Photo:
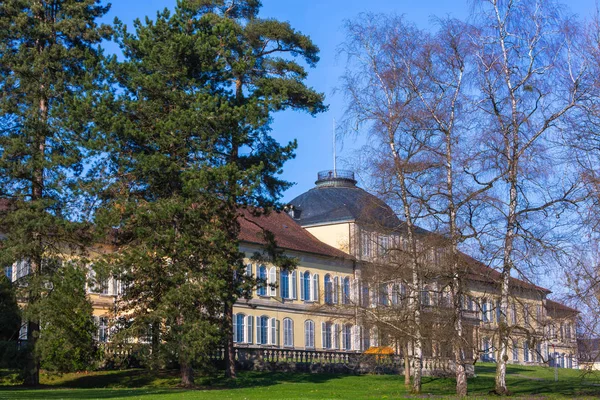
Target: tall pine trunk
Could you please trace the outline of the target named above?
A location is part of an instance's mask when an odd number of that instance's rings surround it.
[[[227,334],[226,340],[225,363],[225,374],[227,378],[236,378],[235,355],[235,349],[234,345],[232,327],[233,329],[233,307],[226,303],[224,315],[226,332],[232,332]]]

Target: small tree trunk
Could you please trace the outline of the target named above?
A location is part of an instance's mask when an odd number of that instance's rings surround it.
[[[404,384],[406,388],[409,388],[411,383],[410,380],[410,359],[408,351],[409,348],[408,343],[405,345],[404,352]]]
[[[233,326],[233,308],[229,305],[225,305],[225,321],[227,333],[226,343],[225,350],[225,377],[234,379],[236,378],[235,357],[235,349],[233,339],[233,334],[232,330]]]

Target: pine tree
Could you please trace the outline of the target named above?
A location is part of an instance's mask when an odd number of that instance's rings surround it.
[[[28,325],[27,342],[29,348],[25,376],[25,385],[38,385],[40,361],[35,350],[40,331],[38,304],[54,270],[43,263],[44,257],[67,251],[70,244],[78,244],[82,235],[79,225],[72,222],[80,215],[78,185],[83,168],[91,129],[88,116],[95,100],[91,93],[97,88],[99,73],[98,67],[101,53],[95,46],[110,33],[107,27],[97,25],[96,20],[107,12],[108,7],[102,6],[99,0],[8,0],[0,3],[0,86],[2,93],[0,100],[0,197],[11,200],[11,212],[0,217],[0,231],[6,236],[0,255],[0,264],[5,265],[22,259],[28,264],[29,274],[22,279],[28,282],[20,285],[27,303],[23,313]]]
[[[113,132],[106,152],[111,155],[110,168],[115,178],[107,188],[105,209],[97,215],[101,226],[119,228],[119,252],[108,257],[108,261],[130,286],[123,296],[123,311],[133,316],[133,323],[123,331],[123,336],[147,334],[149,324],[154,355],[161,351],[177,355],[184,385],[193,385],[192,367],[218,343],[225,343],[228,351],[228,376],[235,376],[233,357],[232,306],[238,298],[250,296],[256,280],[245,275],[238,243],[240,208],[248,206],[258,215],[271,209],[288,183],[277,177],[285,161],[292,158],[296,142],[280,145],[270,134],[269,124],[274,112],[287,109],[303,110],[315,114],[324,110],[323,96],[305,85],[306,71],[294,58],[300,55],[310,67],[317,62],[318,49],[307,37],[295,31],[287,23],[258,19],[259,1],[179,1],[174,14],[164,10],[153,20],[135,21],[133,35],[122,25],[117,25],[119,40],[125,59],[122,63],[112,60],[111,67],[117,87],[113,110],[101,124],[106,132]]]
[[[63,264],[57,271],[52,281],[52,288],[40,303],[40,320],[43,328],[43,332],[38,341],[37,351],[43,368],[48,371],[56,373],[62,373],[87,370],[94,366],[94,362],[98,359],[98,350],[94,338],[97,328],[93,319],[93,307],[86,294],[86,270],[75,263],[69,262]]]

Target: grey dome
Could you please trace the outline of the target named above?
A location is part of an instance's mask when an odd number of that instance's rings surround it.
[[[356,186],[353,173],[345,171],[326,171],[319,173],[315,187],[293,199],[290,204],[295,209],[294,218],[301,226],[315,225],[348,221],[355,221],[365,225],[371,225],[375,228],[399,229],[401,223],[390,207],[384,202],[373,195]]]

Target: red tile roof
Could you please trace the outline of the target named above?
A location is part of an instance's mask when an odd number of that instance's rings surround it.
[[[476,280],[489,283],[500,284],[501,273],[468,255],[463,253],[463,258],[464,256],[467,265],[468,279]],[[510,280],[510,287],[518,287],[524,289],[539,291],[547,294],[552,292],[547,289],[526,281],[511,277]]]
[[[344,252],[322,242],[300,226],[285,212],[273,211],[267,215],[255,216],[247,209],[242,209],[240,217],[238,219],[241,229],[239,237],[240,241],[259,244],[265,244],[264,235],[265,230],[269,231],[273,233],[278,247],[285,249],[347,259],[353,259],[353,257]]]
[[[579,311],[565,305],[549,299],[547,299],[546,302],[546,309],[553,312],[559,311],[560,312],[575,313],[579,313]]]

